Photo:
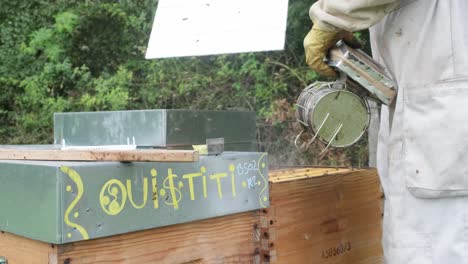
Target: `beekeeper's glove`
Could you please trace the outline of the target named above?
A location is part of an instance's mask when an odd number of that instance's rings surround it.
[[[318,29],[315,24],[307,35],[304,40],[304,46],[306,58],[306,62],[310,68],[322,75],[329,77],[336,77],[337,73],[333,69],[327,65],[324,61],[330,48],[332,48],[338,41],[342,39],[348,45],[353,48],[360,48],[361,46],[358,40],[354,37],[352,33],[344,30],[338,31],[329,31]]]

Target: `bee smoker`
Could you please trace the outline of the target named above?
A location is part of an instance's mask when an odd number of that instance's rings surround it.
[[[301,124],[302,130],[296,138],[295,143],[296,147],[306,150],[316,139],[326,144],[324,152],[330,147],[347,147],[357,142],[362,137],[369,126],[370,118],[370,110],[367,99],[374,100],[381,104],[390,105],[394,100],[396,93],[394,82],[386,75],[383,67],[362,51],[353,49],[346,45],[343,41],[339,41],[329,53],[329,57],[326,63],[337,70],[340,77],[334,82],[315,82],[305,88],[301,93],[296,102],[297,109],[296,114],[297,121]],[[299,147],[299,140],[303,141]]]

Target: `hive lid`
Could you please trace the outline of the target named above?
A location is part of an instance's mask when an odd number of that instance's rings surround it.
[[[138,147],[182,148],[189,149],[192,145],[205,144],[208,138],[224,138],[226,151],[254,151],[256,147],[256,118],[254,112],[246,111],[204,111],[156,109],[152,110],[116,111],[104,112],[56,113],[54,117],[54,144],[61,144],[65,142],[67,146],[87,146],[120,145],[134,144]]]

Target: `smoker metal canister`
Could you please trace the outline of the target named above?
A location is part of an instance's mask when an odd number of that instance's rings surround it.
[[[315,82],[303,90],[296,103],[297,109],[296,113],[297,119],[302,126],[303,130],[296,139],[296,147],[299,138],[305,133],[312,135],[312,139],[307,140],[307,148],[316,138],[327,145],[325,150],[329,147],[346,147],[351,145],[358,141],[364,134],[369,124],[370,118],[370,112],[367,102],[355,94],[345,89],[335,88],[342,84],[338,82]]]

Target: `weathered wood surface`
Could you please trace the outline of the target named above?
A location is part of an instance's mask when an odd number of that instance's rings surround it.
[[[11,234],[0,232],[0,256],[7,257],[8,263],[9,264],[57,264],[57,247],[53,245],[47,243],[31,240],[26,238]]]
[[[268,213],[270,221],[269,237],[270,245],[271,263],[305,264],[309,263],[338,264],[371,264],[382,263],[381,234],[381,194],[378,176],[375,170],[325,169],[297,169],[293,170],[283,170],[270,172],[270,182],[271,207]]]
[[[0,160],[36,160],[59,161],[115,161],[140,162],[151,161],[174,162],[192,162],[198,160],[198,152],[191,150],[173,150],[151,149],[125,150],[81,150],[35,149],[17,149],[9,148],[1,149],[0,147]]]
[[[59,246],[59,263],[64,263],[68,260],[69,264],[102,263],[147,263],[170,264],[198,263],[215,264],[246,263],[253,263],[256,256],[256,250],[259,245],[259,240],[255,237],[256,227],[258,229],[259,211],[239,214],[173,226],[143,231],[94,240],[84,241]]]

